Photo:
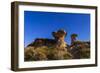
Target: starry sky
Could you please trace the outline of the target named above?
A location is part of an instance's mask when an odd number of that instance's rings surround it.
[[[52,33],[54,31],[56,31],[60,29],[64,29],[67,33],[67,37],[66,35],[65,40],[69,45],[71,42],[70,35],[74,33],[78,34],[78,35],[77,39],[80,40],[85,41],[89,41],[90,39],[90,14],[78,13],[69,13],[53,12],[49,12],[33,11],[24,11],[24,46],[26,46],[37,38],[47,38],[51,39],[53,38]]]

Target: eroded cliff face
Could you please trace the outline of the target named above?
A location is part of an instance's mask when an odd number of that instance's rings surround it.
[[[73,59],[83,59],[90,58],[90,42],[88,41],[75,41],[75,43],[74,41],[72,45],[70,45],[70,49],[69,47],[70,50],[70,52],[73,56]]]
[[[52,32],[52,34],[54,38],[54,39],[39,38],[38,38],[27,46],[25,49],[25,61],[30,61],[34,60],[32,61],[36,60],[34,61],[41,60],[58,60],[67,59],[68,57],[68,59],[72,58],[72,56],[67,50],[67,44],[64,40],[65,36],[66,36],[66,32],[63,30],[59,30],[56,32]]]
[[[65,36],[66,38],[67,33],[63,30],[59,30],[55,32],[52,32],[52,34],[54,38],[53,39],[41,38],[34,39],[36,40],[34,41],[28,45],[25,49],[24,54],[24,60],[27,61],[32,61],[47,60],[57,60],[72,59],[77,59],[90,58],[90,42],[76,41],[73,42],[73,44],[69,45],[64,41]]]

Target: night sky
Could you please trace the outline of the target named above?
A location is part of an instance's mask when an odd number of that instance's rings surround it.
[[[74,33],[78,34],[78,40],[89,41],[90,39],[90,14],[74,13],[68,13],[52,12],[42,12],[36,11],[38,12],[34,11],[24,11],[24,44],[25,42],[24,46],[26,46],[37,38],[47,38],[51,39],[53,38],[52,36],[52,32],[55,31],[60,30],[58,29],[63,29],[67,32],[67,36],[66,36],[65,40],[69,45],[71,41],[70,36],[73,32]]]

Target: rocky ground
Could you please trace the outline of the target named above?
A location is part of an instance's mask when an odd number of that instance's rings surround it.
[[[39,46],[35,46],[33,45],[34,46],[30,45],[32,46],[27,46],[25,49],[25,54],[24,52],[25,58],[24,56],[25,61],[32,61],[47,60],[57,60],[72,59],[83,59],[90,58],[90,42],[76,41],[72,44],[74,45],[67,45],[67,47],[66,48],[62,48],[53,46],[47,46],[43,45]]]

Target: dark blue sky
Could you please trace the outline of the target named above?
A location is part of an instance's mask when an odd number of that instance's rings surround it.
[[[24,45],[26,46],[37,38],[53,38],[51,33],[54,31],[58,30],[59,29],[63,29],[67,32],[67,36],[66,36],[65,40],[69,45],[71,40],[70,37],[70,36],[73,32],[74,33],[78,34],[78,40],[90,40],[90,14],[74,13],[62,13],[56,12],[58,13],[54,12],[44,12],[28,11],[24,11],[24,43],[25,43]]]

